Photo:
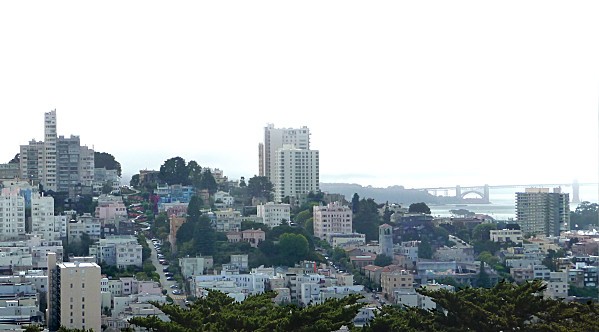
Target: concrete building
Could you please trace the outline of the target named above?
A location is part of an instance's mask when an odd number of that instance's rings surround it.
[[[99,240],[101,237],[101,230],[102,228],[99,219],[93,217],[88,213],[86,213],[81,216],[78,216],[78,220],[72,220],[67,223],[67,241],[71,242],[74,241],[79,241],[84,233],[88,235],[91,239],[95,240]]]
[[[560,229],[568,225],[570,220],[569,197],[569,193],[562,193],[560,188],[554,188],[552,193],[548,188],[528,188],[523,192],[516,192],[516,211],[517,223],[519,224],[523,234],[541,235],[550,236],[560,236]]]
[[[21,196],[17,190],[12,190],[8,188],[3,188],[0,195],[0,240],[12,239],[16,239],[24,235],[25,235],[25,199]]]
[[[213,268],[213,256],[204,256],[202,257],[189,257],[179,258],[179,265],[181,270],[181,274],[187,279],[188,278],[206,274],[209,270]]]
[[[31,199],[31,233],[38,235],[46,240],[60,240],[61,227],[60,218],[56,218],[54,214],[54,199],[50,196],[43,196],[37,193],[33,193]]]
[[[120,268],[125,268],[129,266],[136,266],[140,267],[143,265],[142,254],[142,245],[139,244],[136,237],[132,235],[113,235],[101,240],[89,248],[89,254],[96,257],[96,262],[99,263],[103,262],[108,265]]]
[[[332,233],[337,234],[352,234],[352,217],[353,219],[352,211],[348,206],[344,206],[336,202],[325,205],[327,206],[314,206],[313,211],[313,216],[314,236],[326,241],[328,234]]]
[[[283,145],[294,145],[299,149],[308,150],[310,147],[310,133],[308,127],[304,126],[298,129],[288,128],[275,128],[273,124],[268,124],[264,129],[264,143],[259,143],[259,176],[266,176],[269,181],[274,184],[275,162],[275,154],[277,150],[283,147]]]
[[[501,230],[490,230],[490,235],[491,241],[503,243],[504,242],[512,242],[516,244],[523,244],[523,237],[522,230],[503,229]]]
[[[232,209],[228,209],[224,210],[215,211],[214,214],[216,218],[215,225],[216,231],[221,232],[226,232],[241,229],[241,212]]]
[[[56,264],[55,255],[51,254],[48,259],[49,283],[47,318],[48,327],[50,331],[57,331],[61,325],[67,328],[86,329],[92,329],[95,331],[101,331],[101,295],[100,288],[101,280],[100,267],[94,263],[89,263],[69,262]]]
[[[275,152],[274,170],[272,181],[274,189],[274,198],[275,202],[282,202],[285,197],[289,197],[291,202],[298,203],[302,200],[304,196],[311,192],[319,192],[319,150],[310,150],[298,148],[293,145],[284,145]]]
[[[223,191],[217,191],[214,195],[214,199],[216,208],[219,209],[224,209],[230,207],[234,204],[235,198],[228,193]]]
[[[15,179],[19,178],[21,174],[20,171],[20,164],[18,163],[6,163],[4,164],[0,164],[0,179]]]
[[[381,286],[383,295],[389,299],[393,301],[395,300],[394,296],[396,291],[401,290],[414,289],[414,275],[405,270],[394,270],[396,271],[384,272],[381,273]]]
[[[9,282],[0,282],[0,324],[14,325],[16,330],[18,325],[24,325],[42,322],[42,313],[38,310],[39,303],[37,291],[34,285],[30,283]]]
[[[100,195],[105,185],[110,184],[112,191],[116,191],[120,190],[120,183],[121,179],[118,175],[118,170],[108,170],[105,168],[94,168],[94,174],[93,189],[94,195]]]
[[[95,210],[95,218],[99,219],[101,225],[104,226],[108,224],[118,225],[119,222],[127,219],[127,210],[121,196],[111,196],[103,195],[98,198],[98,205]]]
[[[83,186],[92,188],[94,177],[94,151],[80,144],[79,136],[72,136],[68,138],[57,136],[57,124],[56,109],[46,113],[44,119],[44,141],[30,141],[28,145],[20,145],[20,162],[21,178],[43,185],[45,190],[67,192],[71,193],[75,186]]]
[[[358,246],[365,245],[365,234],[355,233],[343,234],[329,233],[326,240],[330,243],[333,248],[337,247],[341,247],[350,245],[354,245]]]
[[[263,218],[263,223],[272,228],[281,225],[281,223],[291,221],[290,212],[290,204],[280,203],[268,202],[264,204],[257,205],[257,216]]]
[[[242,241],[247,242],[251,243],[250,244],[253,248],[257,248],[260,243],[264,241],[265,241],[265,232],[260,229],[258,229],[254,230],[253,228],[251,229],[242,231]]]

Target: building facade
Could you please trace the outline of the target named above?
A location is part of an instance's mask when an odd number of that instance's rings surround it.
[[[4,188],[1,192],[0,197],[0,240],[5,239],[13,239],[25,235],[25,201],[24,197],[20,196],[18,190],[12,190],[8,188]]]
[[[561,227],[568,225],[570,220],[569,197],[569,193],[562,193],[559,188],[554,188],[552,193],[548,188],[528,188],[523,192],[516,192],[516,213],[517,221],[524,235],[534,235],[559,236]]]
[[[47,320],[49,331],[57,331],[60,326],[73,329],[92,329],[95,331],[101,331],[101,293],[100,289],[101,281],[101,274],[100,267],[94,263],[67,262],[57,264],[55,258],[52,254],[48,260],[49,281],[48,302],[48,315]]]
[[[273,202],[269,202],[265,204],[261,204],[257,206],[257,216],[263,218],[263,223],[267,225],[271,228],[278,226],[284,221],[290,221],[290,205],[282,203],[278,204]]]
[[[311,192],[319,192],[319,150],[314,150],[300,149],[293,145],[285,145],[275,151],[274,169],[275,171],[272,175],[272,180],[274,191],[274,198],[275,202],[282,202],[285,197],[288,197],[295,202],[305,195]]]
[[[264,143],[259,143],[259,176],[266,176],[269,181],[274,184],[274,174],[275,160],[274,160],[276,151],[281,148],[286,144],[293,145],[299,149],[308,150],[310,147],[310,134],[309,129],[305,126],[298,129],[288,128],[275,128],[273,124],[268,124],[264,129]]]
[[[352,219],[353,217],[351,208],[344,206],[337,202],[333,202],[324,206],[314,206],[313,210],[313,214],[314,236],[326,241],[329,234],[352,234]]]

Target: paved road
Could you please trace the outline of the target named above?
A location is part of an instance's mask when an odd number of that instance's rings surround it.
[[[173,289],[169,287],[178,283],[174,280],[166,280],[166,276],[164,275],[163,268],[167,265],[161,265],[158,260],[157,256],[157,252],[154,247],[154,246],[150,239],[147,239],[148,244],[151,249],[151,260],[153,264],[156,268],[157,272],[160,276],[160,282],[162,289],[166,289],[169,296],[173,299],[175,303],[181,306],[185,306],[186,295],[184,294],[180,295],[176,295],[172,293]]]

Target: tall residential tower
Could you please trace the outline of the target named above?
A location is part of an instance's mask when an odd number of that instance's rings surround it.
[[[569,194],[561,192],[560,188],[556,188],[551,192],[546,188],[526,188],[524,192],[516,192],[516,210],[517,222],[520,226],[523,234],[541,235],[550,236],[559,236],[561,227],[566,227],[569,223],[570,219],[569,200]]]

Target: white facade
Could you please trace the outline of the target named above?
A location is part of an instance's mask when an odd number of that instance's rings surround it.
[[[128,266],[136,266],[140,267],[143,265],[142,254],[142,247],[138,242],[136,237],[131,235],[132,236],[109,236],[105,239],[100,239],[98,243],[90,247],[89,254],[95,256],[98,263],[103,262],[109,265],[113,265],[119,268],[125,268]]]
[[[320,304],[320,285],[313,283],[302,283],[300,287],[300,295],[299,300],[300,304],[305,306],[310,305]]]
[[[199,297],[204,297],[208,291],[214,289],[222,291],[226,293],[240,293],[249,295],[260,294],[265,291],[269,276],[264,274],[230,274],[222,275],[211,275],[197,276],[193,279],[192,290],[194,296]]]
[[[50,196],[43,196],[33,192],[31,199],[31,221],[32,225],[31,232],[40,236],[46,240],[56,240],[60,239],[60,219],[57,219],[54,215],[54,199]]]
[[[504,229],[502,230],[490,230],[490,235],[491,241],[496,242],[512,242],[516,244],[523,244],[523,234],[521,230],[514,230]]]
[[[179,267],[180,265],[182,275],[187,279],[187,278],[205,274],[208,269],[213,269],[213,258],[210,256],[206,256],[204,257],[187,257],[179,258]]]
[[[257,216],[263,218],[263,223],[272,228],[280,225],[284,221],[290,221],[290,205],[282,203],[278,204],[272,202],[268,202],[265,204],[261,204],[257,206]]]
[[[343,206],[338,202],[334,202],[324,206],[314,206],[313,210],[313,214],[314,236],[324,240],[326,240],[329,234],[352,234],[352,210],[347,206]]]
[[[259,176],[266,176],[269,181],[274,184],[275,160],[274,160],[276,151],[281,148],[286,144],[293,145],[299,149],[308,150],[310,147],[310,134],[309,129],[305,126],[298,129],[288,128],[275,128],[273,124],[268,124],[265,128],[264,143],[260,145]]]
[[[0,194],[0,239],[10,239],[17,238],[25,234],[25,201],[23,197],[19,195],[17,190],[11,190],[5,187]]]
[[[78,221],[74,222],[72,221],[67,223],[67,237],[68,241],[77,241],[81,239],[81,234],[86,233],[92,239],[100,239],[101,235],[101,225],[99,219],[95,218],[88,214],[84,214],[83,216],[80,216]]]
[[[274,198],[275,202],[281,202],[285,197],[289,197],[294,201],[311,192],[315,192],[319,191],[319,150],[313,150],[301,149],[291,145],[285,145],[275,151],[274,167],[275,171],[271,181],[274,187]]]
[[[346,234],[342,234],[330,233],[328,236],[328,241],[334,249],[336,247],[352,244],[359,245],[364,245],[366,242],[365,238],[365,234],[355,233]]]
[[[229,193],[221,191],[217,191],[214,196],[215,204],[218,208],[224,208],[232,206],[234,203],[234,197],[229,194]]]
[[[232,209],[223,210],[215,211],[214,213],[216,217],[216,231],[221,232],[226,232],[235,230],[239,230],[241,227],[241,222],[242,218],[241,216],[241,212]]]

